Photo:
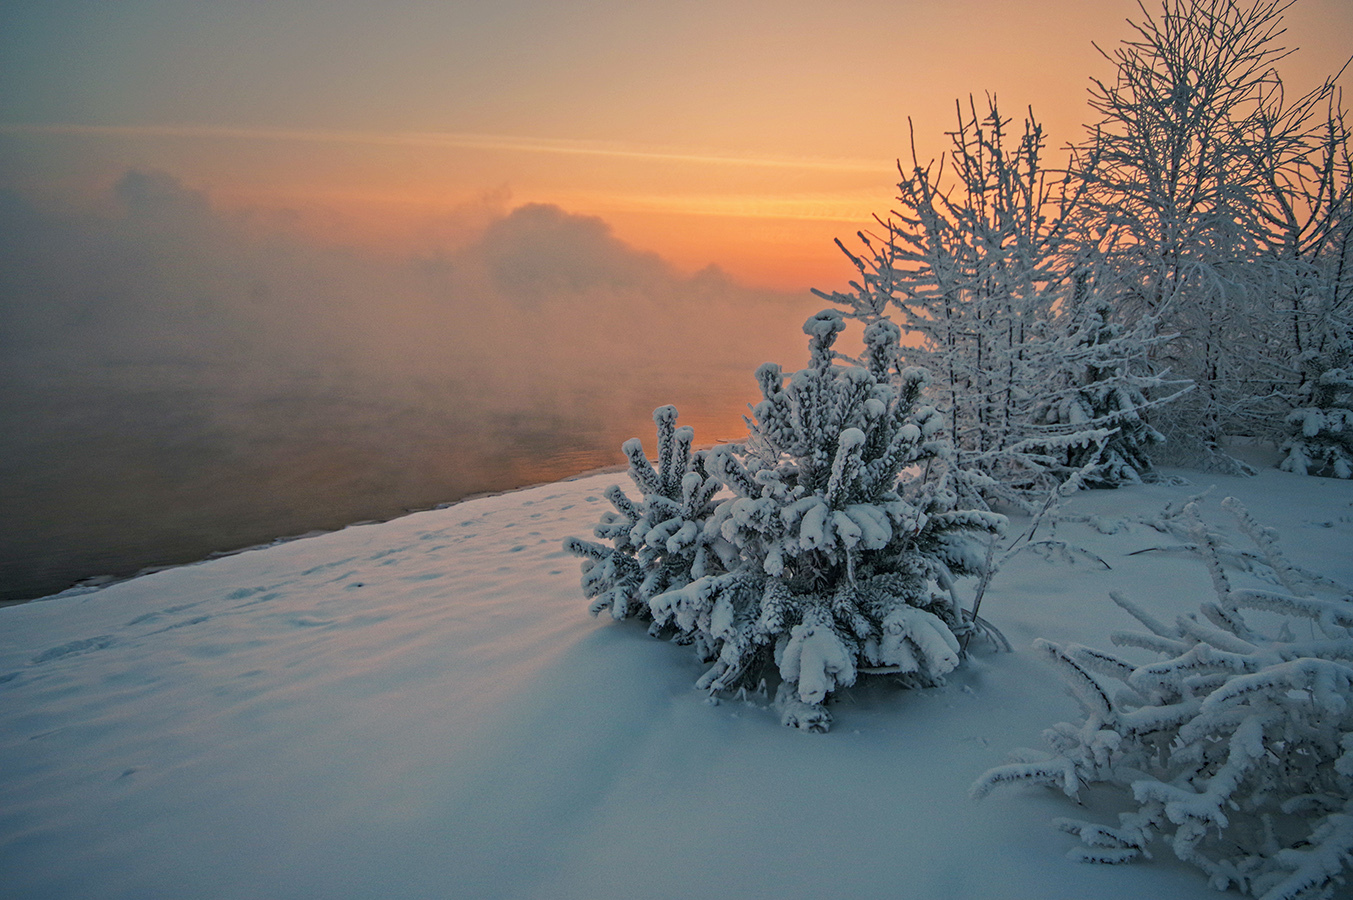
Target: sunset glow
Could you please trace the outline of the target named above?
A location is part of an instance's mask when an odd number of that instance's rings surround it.
[[[1062,0],[1017,4],[972,0],[950,2],[720,4],[393,4],[380,8],[304,0],[272,5],[132,2],[113,4],[71,2],[6,4],[0,22],[0,185],[65,201],[96,196],[128,168],[164,170],[224,208],[265,213],[324,238],[419,251],[465,231],[446,224],[490,197],[505,210],[524,203],[548,203],[608,221],[618,237],[691,273],[712,264],[751,284],[793,290],[838,284],[850,274],[831,239],[850,236],[889,206],[896,160],[910,157],[909,116],[923,161],[941,152],[956,98],[995,90],[1015,119],[1031,104],[1045,125],[1050,152],[1080,136],[1088,78],[1111,71],[1090,41],[1109,46],[1126,35],[1135,4]],[[1339,68],[1353,43],[1353,7],[1340,0],[1302,0],[1287,15],[1289,46],[1302,48],[1282,70],[1292,86],[1302,90]]]

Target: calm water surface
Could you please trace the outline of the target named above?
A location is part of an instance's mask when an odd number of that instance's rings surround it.
[[[389,518],[472,495],[540,483],[623,462],[619,444],[635,435],[653,447],[652,407],[675,401],[703,444],[741,436],[740,414],[756,389],[749,374],[730,372],[709,384],[656,383],[649,395],[608,399],[603,384],[560,391],[535,405],[496,404],[480,390],[450,384],[425,388],[419,399],[363,399],[343,390],[301,390],[251,397],[146,387],[145,373],[138,373],[134,392],[116,383],[69,392],[33,392],[25,404],[12,393],[0,407],[0,603],[42,597],[99,576],[126,577],[148,567],[182,564],[283,537]]]

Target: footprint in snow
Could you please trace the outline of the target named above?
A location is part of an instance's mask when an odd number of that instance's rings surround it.
[[[101,635],[96,637],[77,640],[51,648],[38,654],[31,658],[30,664],[37,665],[69,656],[91,652],[103,649],[115,643],[115,639],[109,635]]]
[[[343,559],[329,562],[318,565],[301,573],[301,577],[312,575],[326,570],[346,565],[354,561],[357,557],[350,557]]]
[[[212,618],[210,615],[204,615],[180,621],[154,631],[150,632],[148,636],[167,632],[181,628],[204,623]]]
[[[262,604],[268,603],[280,596],[280,592],[269,592],[261,595],[247,602],[238,604],[230,608],[233,610],[239,610]],[[246,593],[246,597],[251,595]],[[264,590],[260,588],[256,590]]]
[[[170,607],[160,611],[148,613],[138,616],[126,623],[127,627],[133,626],[156,620],[164,616],[176,614],[191,608],[199,604],[193,603]],[[234,595],[241,594],[240,590],[227,597],[227,599],[241,599]],[[244,591],[242,596],[248,596],[251,591]]]

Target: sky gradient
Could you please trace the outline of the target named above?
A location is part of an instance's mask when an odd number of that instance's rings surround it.
[[[485,218],[531,202],[602,218],[620,239],[692,273],[712,262],[747,284],[791,290],[836,286],[849,274],[831,238],[849,236],[891,201],[894,160],[909,155],[908,116],[923,159],[940,152],[956,98],[993,90],[1010,116],[1033,104],[1054,148],[1080,137],[1089,77],[1112,74],[1090,41],[1109,48],[1129,33],[1124,19],[1141,15],[1132,2],[961,0],[840,3],[789,2],[423,2],[123,0],[10,0],[0,12],[0,185],[52,202],[79,202],[102,196],[127,169],[161,170],[226,209],[245,210],[327,240],[417,252],[464,243]],[[1301,0],[1288,12],[1285,45],[1302,49],[1280,67],[1290,87],[1305,92],[1353,53],[1353,2]]]

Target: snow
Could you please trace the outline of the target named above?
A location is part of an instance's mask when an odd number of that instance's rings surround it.
[[[1203,876],[1157,846],[1151,862],[1111,867],[1084,865],[1064,856],[1081,842],[1053,827],[1058,814],[1111,822],[1110,798],[1082,792],[1080,809],[1050,789],[1009,788],[974,801],[967,792],[978,776],[1077,711],[1033,640],[1106,647],[1109,632],[1135,624],[1107,595],[1116,590],[1162,622],[1194,609],[1212,588],[1207,569],[1139,520],[1216,483],[1203,508],[1210,524],[1227,526],[1219,501],[1232,494],[1278,534],[1293,563],[1353,583],[1353,484],[1268,470],[1249,480],[1183,472],[1190,485],[1142,485],[1075,495],[1063,510],[1087,520],[1058,526],[1056,538],[1086,549],[1112,566],[1019,554],[992,580],[982,610],[1015,644],[1013,654],[978,653],[935,689],[900,691],[884,677],[861,677],[832,707],[836,725],[826,736],[785,729],[765,696],[713,704],[692,687],[702,667],[688,649],[648,638],[642,624],[590,618],[564,538],[587,533],[609,507],[602,493],[624,475],[596,475],[366,525],[0,610],[0,880],[6,897],[640,898],[889,896],[1047,900],[1154,896],[1216,898]]]

